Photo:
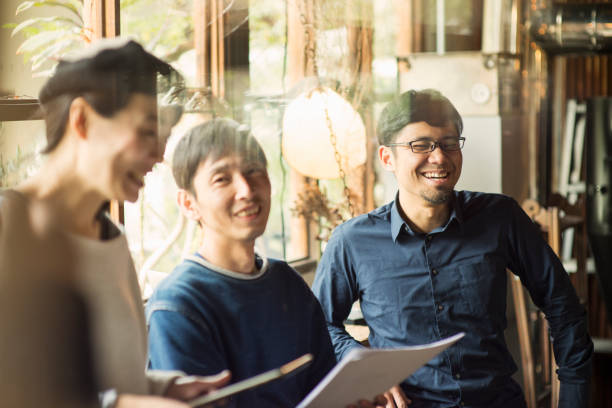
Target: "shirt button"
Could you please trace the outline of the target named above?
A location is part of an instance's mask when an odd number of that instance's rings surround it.
[[[461,378],[460,374],[457,373],[455,376],[456,379],[460,379]]]
[[[437,275],[438,274],[438,270],[436,269],[432,269],[432,273],[433,275]]]
[[[443,305],[438,305],[438,310],[441,311],[445,308],[444,307]]]

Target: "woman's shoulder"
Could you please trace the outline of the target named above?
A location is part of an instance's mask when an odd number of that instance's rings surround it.
[[[22,193],[16,190],[8,188],[0,188],[0,208],[13,204],[22,206],[26,204],[28,200],[26,196]]]
[[[10,220],[14,222],[25,222],[26,219],[30,219],[29,212],[29,199],[22,193],[13,189],[4,189],[0,188],[0,231],[5,228]]]

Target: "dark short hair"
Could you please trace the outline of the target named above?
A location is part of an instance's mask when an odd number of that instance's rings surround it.
[[[233,154],[240,156],[246,160],[267,165],[267,161],[263,150],[246,125],[242,125],[234,120],[226,118],[216,118],[192,128],[181,138],[175,149],[172,160],[172,169],[174,178],[178,187],[194,193],[193,186],[193,180],[200,164],[209,159],[214,160]]]
[[[463,128],[463,123],[461,117],[451,102],[438,91],[431,89],[426,89],[420,91],[410,90],[403,93],[389,102],[383,110],[378,120],[377,131],[378,140],[381,145],[387,145],[395,140],[397,133],[407,125],[412,123],[425,122],[434,127],[443,127],[450,124],[454,126],[458,135],[461,135]]]
[[[171,66],[144,50],[141,45],[133,41],[121,43],[106,42],[102,41],[102,47],[96,54],[73,60],[63,60],[59,62],[52,77],[48,79],[38,95],[46,125],[47,145],[43,152],[50,152],[58,145],[66,129],[70,105],[78,97],[83,97],[97,113],[105,117],[110,117],[125,107],[134,93],[142,93],[155,96],[158,90],[158,74],[177,81],[181,77]]]

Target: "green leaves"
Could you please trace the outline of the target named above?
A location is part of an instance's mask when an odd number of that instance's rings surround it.
[[[33,7],[60,7],[70,11],[70,13],[77,17],[79,22],[83,23],[82,16],[82,10],[83,4],[82,0],[40,0],[36,1],[24,1],[17,7],[15,15],[18,15],[25,11],[30,9]]]
[[[13,30],[11,34],[12,37],[18,33],[29,27],[46,23],[55,23],[58,25],[62,25],[63,22],[65,25],[75,27],[80,30],[81,26],[76,22],[70,18],[64,17],[52,16],[54,17],[39,17],[28,19],[16,25]]]
[[[29,0],[21,2],[16,9],[15,16],[37,7],[50,7],[62,9],[56,11],[53,16],[49,16],[50,12],[46,13],[48,17],[37,17],[26,19],[16,24],[5,24],[4,28],[12,28],[11,36],[22,35],[26,38],[19,46],[16,54],[22,54],[32,65],[32,70],[36,76],[46,75],[50,73],[58,60],[72,50],[82,46],[86,38],[82,16],[83,0]]]
[[[54,30],[56,31],[45,32],[41,32],[30,37],[21,44],[17,50],[17,54],[21,54],[25,52],[34,52],[38,50],[49,43],[62,38],[65,34],[63,30]]]

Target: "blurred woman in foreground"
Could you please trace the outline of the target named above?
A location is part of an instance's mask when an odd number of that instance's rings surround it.
[[[157,75],[168,76],[174,71],[169,65],[149,54],[138,43],[106,40],[76,59],[60,62],[55,73],[41,90],[39,97],[46,124],[47,145],[45,162],[38,173],[13,190],[0,192],[0,237],[2,264],[7,264],[19,254],[20,266],[12,266],[4,270],[28,270],[27,264],[44,264],[46,258],[57,257],[58,252],[48,245],[31,246],[4,238],[13,236],[20,227],[14,223],[16,211],[24,215],[24,223],[39,236],[47,236],[70,257],[61,260],[71,272],[69,279],[84,302],[88,322],[94,380],[103,407],[188,407],[181,400],[188,400],[228,381],[230,375],[223,373],[217,378],[201,378],[185,377],[181,373],[151,372],[145,375],[146,355],[146,330],[139,287],[125,236],[110,220],[104,210],[109,200],[135,201],[147,172],[162,158],[166,138],[158,131]],[[64,267],[55,267],[48,270],[53,274]],[[164,395],[173,399],[151,395]]]

